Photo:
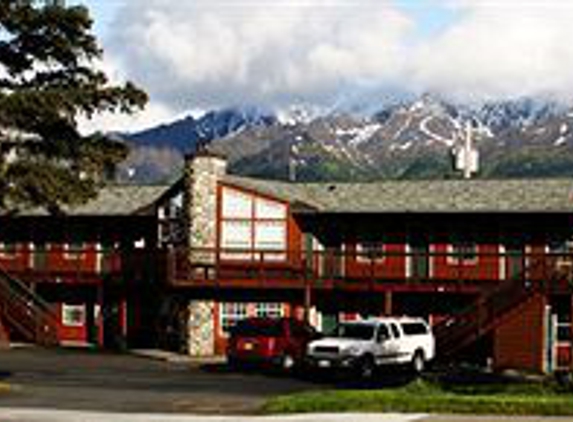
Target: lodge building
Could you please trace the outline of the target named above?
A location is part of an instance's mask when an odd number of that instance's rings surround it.
[[[289,315],[308,319],[319,328],[327,331],[339,321],[377,315],[415,315],[424,317],[434,326],[440,358],[491,361],[496,368],[511,367],[543,372],[572,368],[573,311],[571,242],[573,238],[573,181],[565,179],[390,181],[367,183],[291,183],[228,175],[225,158],[206,152],[188,158],[182,179],[172,186],[129,186],[105,188],[93,202],[52,217],[38,211],[0,217],[0,304],[4,337],[22,337],[49,344],[68,342],[90,343],[105,347],[165,347],[197,355],[224,353],[228,327],[249,315]]]

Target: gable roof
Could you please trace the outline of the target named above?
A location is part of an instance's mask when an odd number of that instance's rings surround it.
[[[292,203],[294,212],[356,213],[424,213],[529,212],[534,213],[573,212],[573,180],[565,179],[450,180],[404,181],[384,181],[368,183],[291,183],[230,176],[224,179],[229,183],[260,192]]]

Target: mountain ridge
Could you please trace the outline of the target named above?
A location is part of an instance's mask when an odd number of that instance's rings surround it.
[[[308,181],[358,181],[382,179],[450,178],[457,177],[452,165],[452,150],[462,145],[465,126],[469,123],[481,158],[479,177],[538,177],[573,176],[573,113],[571,107],[552,101],[527,98],[468,106],[450,103],[429,94],[417,98],[380,106],[375,114],[350,113],[341,108],[323,113],[298,107],[280,115],[254,107],[237,107],[208,112],[200,118],[188,117],[135,134],[122,135],[133,148],[131,156],[123,166],[123,173],[135,168],[136,180],[155,181],[172,176],[181,166],[184,153],[193,152],[199,147],[206,147],[229,157],[230,171],[244,175]]]

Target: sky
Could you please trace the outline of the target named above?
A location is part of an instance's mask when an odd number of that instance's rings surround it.
[[[474,102],[534,96],[570,101],[573,95],[573,0],[67,0],[89,6],[95,21],[95,30],[105,51],[104,67],[116,81],[131,80],[145,89],[150,95],[150,102],[145,112],[133,117],[103,116],[90,123],[89,127],[123,130],[135,130],[170,120],[185,113],[246,104],[278,110],[299,104],[327,108],[351,98],[369,96],[374,102],[389,92],[430,93],[458,102]]]

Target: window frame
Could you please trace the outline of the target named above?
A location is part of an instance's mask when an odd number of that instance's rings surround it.
[[[74,304],[62,303],[61,310],[61,318],[62,326],[68,328],[78,328],[86,326],[87,316],[87,308],[85,304]],[[80,318],[76,320],[76,319],[71,317],[74,312],[79,312]]]
[[[355,253],[356,261],[360,263],[370,263],[381,264],[385,262],[387,258],[387,243],[382,240],[378,241],[361,241],[356,243]]]
[[[476,265],[479,260],[479,246],[477,242],[470,240],[455,240],[448,244],[447,249],[447,263],[450,265]],[[469,252],[462,249],[467,247],[471,247],[472,251]]]
[[[251,192],[247,192],[235,187],[222,185],[220,191],[221,210],[218,226],[218,246],[221,259],[229,261],[249,262],[258,261],[264,258],[264,262],[285,262],[287,258],[287,253],[289,246],[289,209],[287,204],[279,200],[265,197]],[[225,246],[226,231],[228,224],[241,223],[248,225],[250,236],[249,242],[244,242],[244,248]],[[269,243],[268,249],[259,247],[261,240],[264,225],[277,225],[281,231],[280,241]],[[240,197],[244,197],[244,202],[250,204],[250,211],[247,216],[244,209],[236,215],[229,212],[227,195]],[[271,212],[274,207],[276,213]]]
[[[18,257],[19,249],[18,245],[19,246],[18,242],[6,241],[2,241],[4,242],[0,242],[0,259],[4,259],[11,260],[15,259]]]

